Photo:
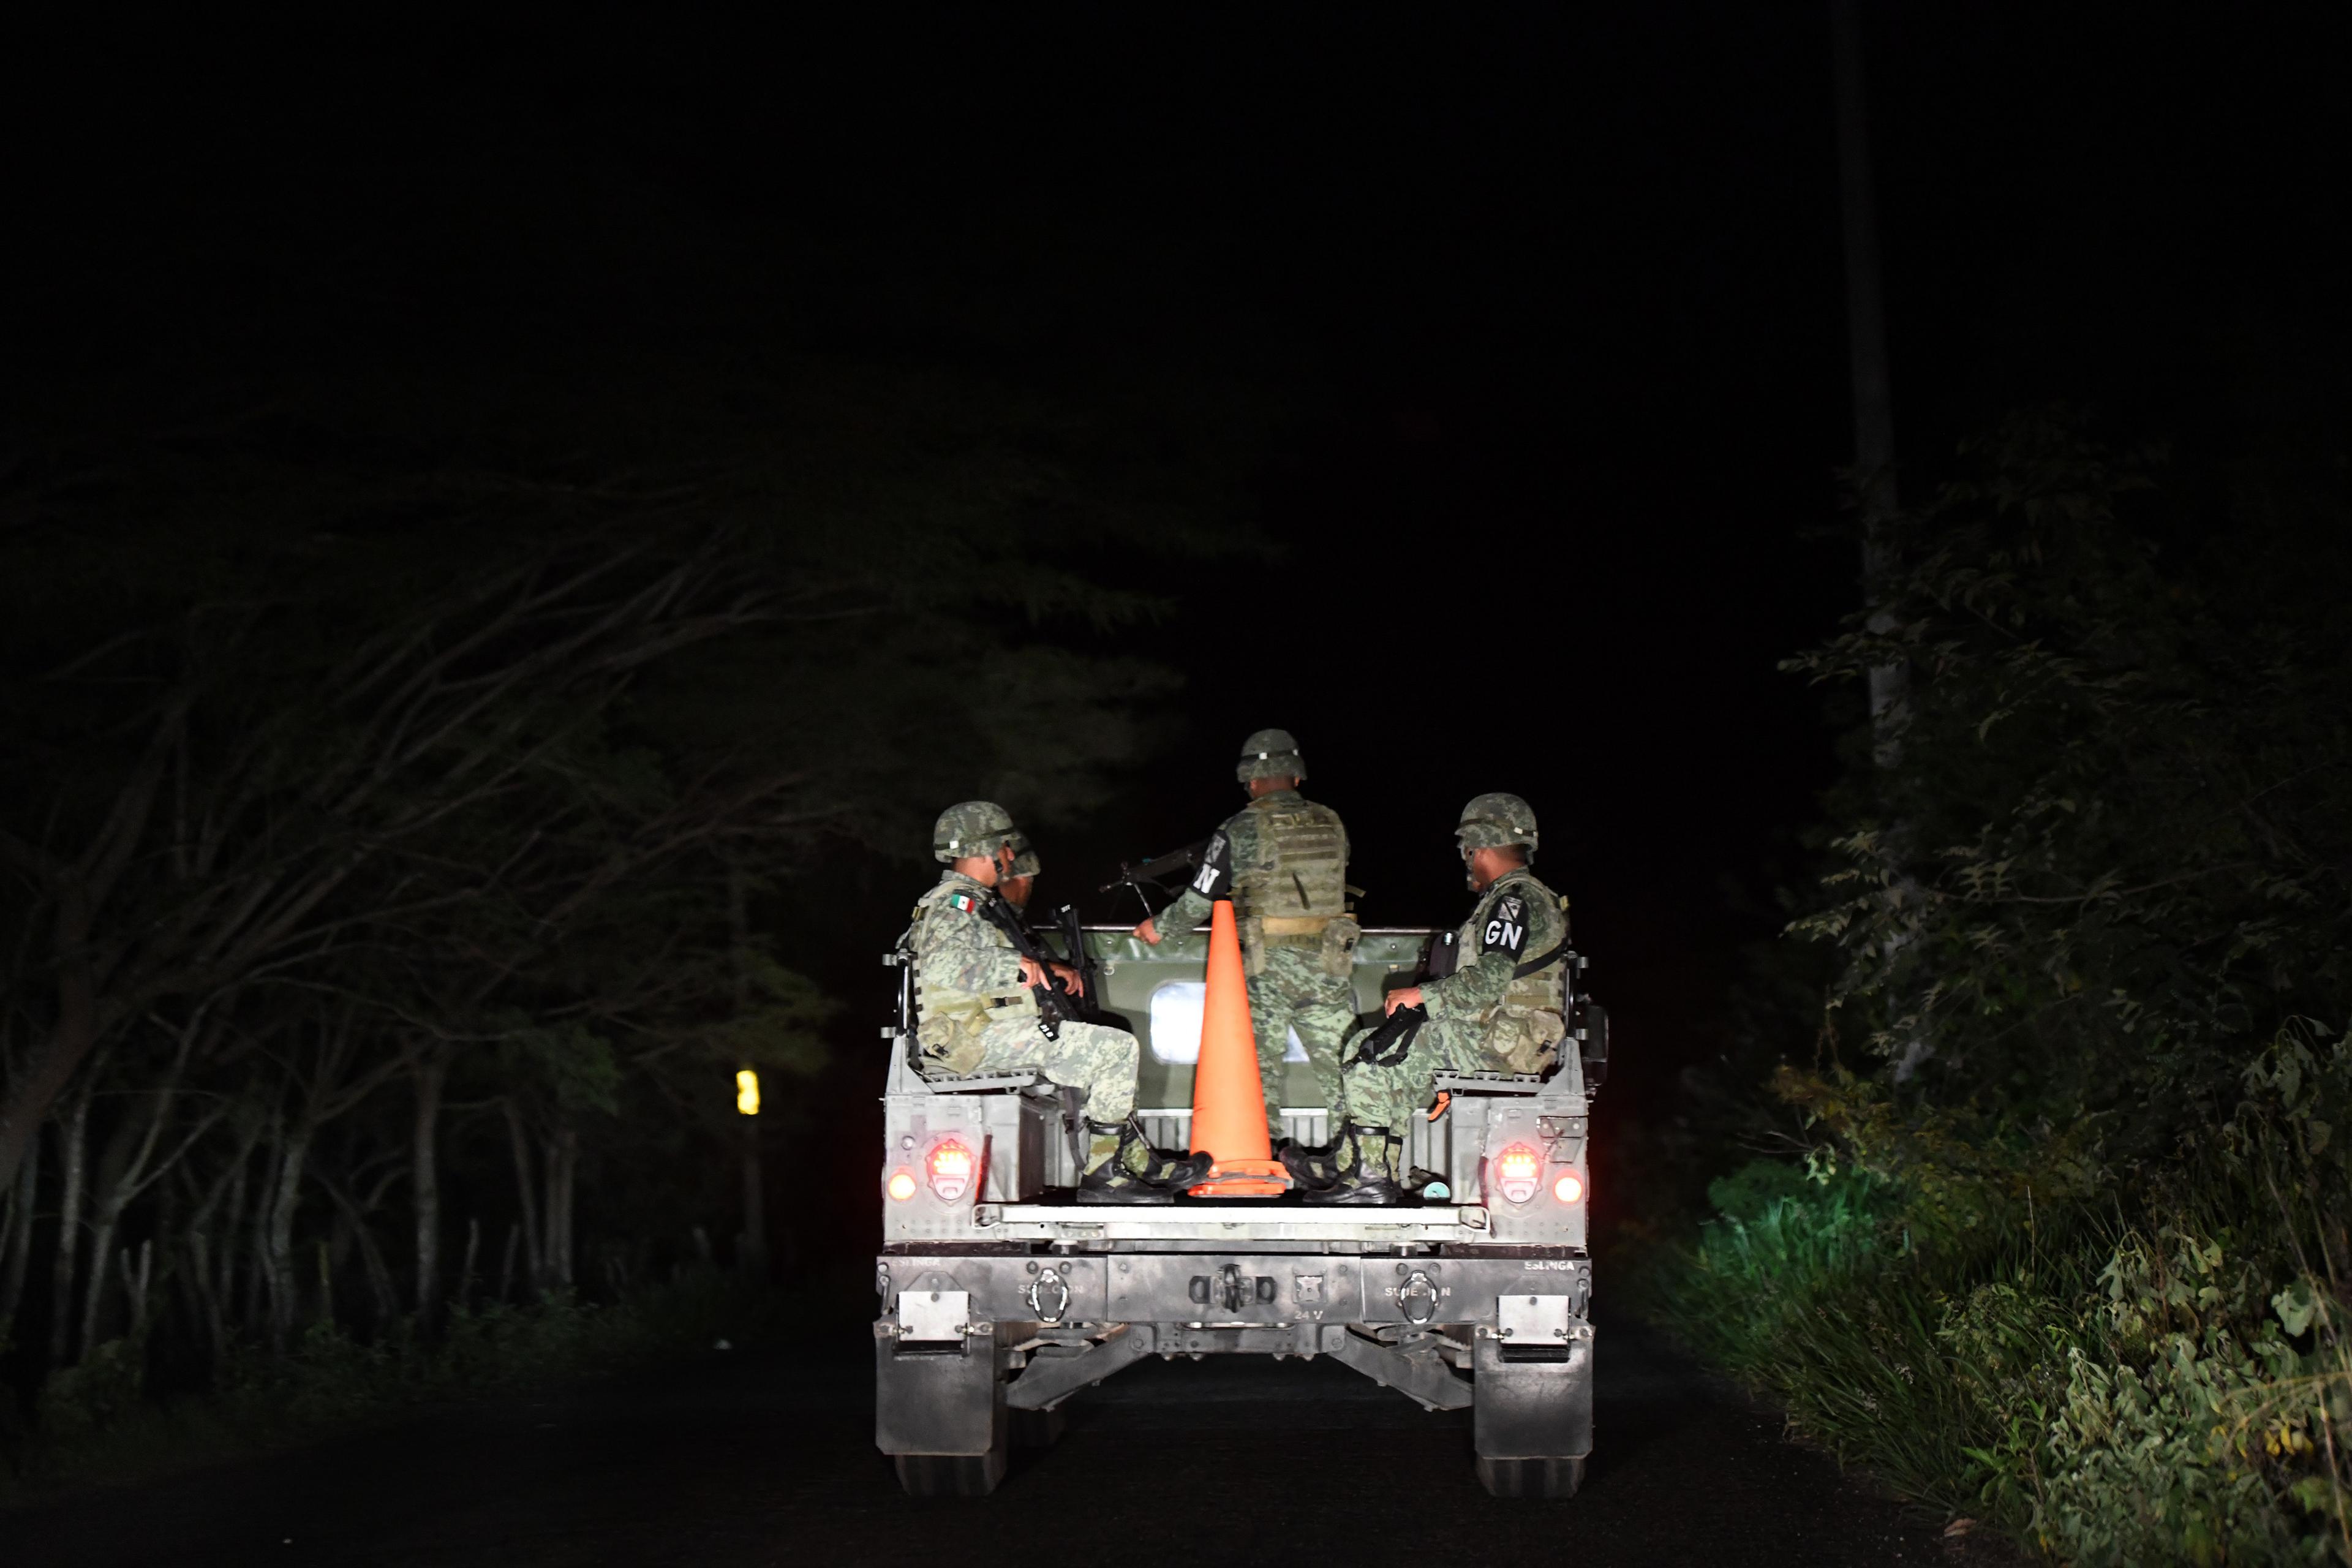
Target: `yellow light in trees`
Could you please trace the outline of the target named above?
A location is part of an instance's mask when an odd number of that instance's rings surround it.
[[[757,1116],[761,1109],[760,1087],[757,1072],[748,1068],[739,1070],[736,1076],[737,1096],[737,1109],[740,1114],[746,1116]]]

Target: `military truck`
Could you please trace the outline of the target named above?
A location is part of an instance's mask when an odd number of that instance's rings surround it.
[[[1013,1444],[1053,1441],[1066,1401],[1147,1357],[1329,1356],[1430,1410],[1470,1409],[1479,1479],[1494,1495],[1572,1496],[1591,1447],[1593,1336],[1587,1217],[1589,1107],[1607,1068],[1606,1016],[1582,990],[1583,958],[1568,955],[1570,1048],[1544,1077],[1479,1073],[1440,1078],[1436,1106],[1413,1127],[1405,1158],[1423,1182],[1417,1201],[1395,1207],[1309,1206],[1295,1192],[1276,1199],[1178,1200],[1171,1205],[1080,1206],[1071,1197],[1081,1151],[1066,1097],[1035,1073],[926,1079],[916,1068],[910,954],[886,955],[900,973],[898,1019],[881,1032],[890,1044],[880,1190],[884,1238],[876,1270],[877,1441],[910,1495],[982,1495],[995,1489]],[[1206,929],[1148,947],[1123,929],[1071,923],[1054,951],[1083,943],[1102,1006],[1123,1016],[1143,1045],[1138,1112],[1156,1145],[1186,1148],[1208,951]],[[1385,992],[1423,979],[1452,934],[1412,928],[1367,928],[1356,950],[1354,981],[1360,1011],[1376,1018]],[[1292,1137],[1319,1144],[1333,1133],[1294,1037],[1282,1120]]]

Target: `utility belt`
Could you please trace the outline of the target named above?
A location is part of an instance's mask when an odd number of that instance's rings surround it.
[[[1035,1009],[1035,998],[1031,991],[1024,987],[1012,990],[962,994],[948,999],[919,998],[919,1019],[954,1020],[960,1022],[984,1022],[991,1010],[1013,1008]]]

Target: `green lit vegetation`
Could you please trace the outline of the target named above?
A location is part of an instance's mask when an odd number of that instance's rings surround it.
[[[1826,896],[1800,910],[1770,977],[1828,1005],[1759,1032],[1804,1040],[1746,1127],[1797,1152],[1738,1169],[1710,1188],[1712,1217],[1655,1272],[1657,1303],[1689,1343],[1784,1406],[1799,1428],[1913,1496],[2010,1532],[2038,1552],[2080,1563],[2352,1562],[2352,1055],[2347,895],[2352,889],[2352,671],[2337,594],[2347,574],[2340,505],[2256,507],[2210,531],[2149,486],[2147,474],[2049,421],[2025,420],[1975,452],[1976,472],[1906,525],[1910,574],[1890,595],[1891,616],[1793,662],[1816,679],[1855,685],[1871,667],[1908,666],[1910,702],[1893,758],[1859,759],[1837,797]]]

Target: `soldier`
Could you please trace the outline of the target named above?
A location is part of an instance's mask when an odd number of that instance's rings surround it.
[[[925,1076],[964,1075],[984,1070],[1035,1069],[1057,1086],[1079,1091],[1089,1143],[1076,1196],[1081,1203],[1162,1203],[1208,1173],[1208,1155],[1169,1157],[1149,1148],[1132,1115],[1139,1064],[1139,1041],[1122,1030],[1067,1018],[1047,1026],[1035,988],[1059,984],[1075,996],[1082,986],[1070,965],[1045,963],[1019,952],[1003,921],[1018,917],[999,900],[998,884],[1022,866],[1034,879],[1037,861],[1003,808],[974,800],[949,807],[934,827],[934,853],[949,868],[916,906],[909,935],[916,965],[917,1035]]]
[[[1486,794],[1465,805],[1455,833],[1471,891],[1479,895],[1470,918],[1456,933],[1452,972],[1388,995],[1386,1023],[1355,1041],[1345,1089],[1351,1120],[1328,1165],[1302,1151],[1286,1151],[1285,1163],[1302,1184],[1329,1184],[1307,1194],[1308,1203],[1392,1205],[1403,1196],[1397,1170],[1410,1121],[1431,1103],[1437,1072],[1484,1070],[1538,1074],[1550,1065],[1566,1034],[1567,901],[1537,879],[1529,867],[1538,840],[1535,815],[1524,800],[1509,794]]]
[[[1207,915],[1214,900],[1231,898],[1235,905],[1270,1139],[1278,1149],[1286,1142],[1280,1116],[1286,1037],[1295,1027],[1329,1111],[1331,1126],[1339,1126],[1343,1105],[1339,1048],[1357,1017],[1350,974],[1360,925],[1346,910],[1348,838],[1339,815],[1297,793],[1307,770],[1294,738],[1282,730],[1262,730],[1244,742],[1235,774],[1252,799],[1212,836],[1194,882],[1167,910],[1134,927],[1134,935],[1156,946],[1166,932],[1187,932]]]

